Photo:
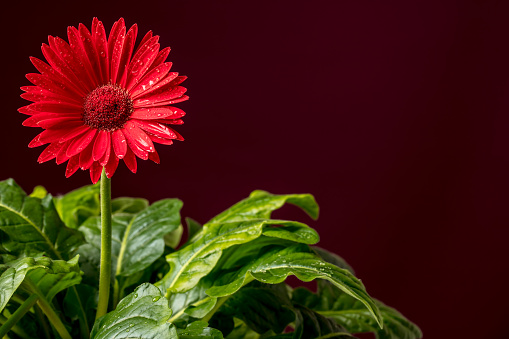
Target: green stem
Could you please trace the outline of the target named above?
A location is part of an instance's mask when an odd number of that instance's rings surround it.
[[[0,337],[5,336],[16,324],[33,306],[36,302],[39,295],[33,294],[8,318],[0,328]]]
[[[115,279],[113,293],[113,308],[116,308],[117,305],[119,300],[119,292],[120,294],[119,288],[119,284],[118,279]]]
[[[101,245],[100,266],[99,289],[99,298],[96,319],[106,314],[108,309],[109,296],[110,292],[111,270],[111,257],[112,235],[111,208],[111,180],[107,178],[104,168],[101,177],[100,191],[101,205]]]
[[[18,336],[23,339],[32,339],[32,337],[25,332],[24,329],[17,324],[16,324],[12,326],[11,331],[15,333]],[[7,321],[7,318],[2,315],[0,315],[0,323],[3,324]],[[8,335],[6,335],[4,336],[8,338]]]
[[[72,338],[59,317],[55,312],[53,308],[47,300],[43,294],[35,284],[27,277],[23,282],[27,289],[38,296],[37,305],[39,306],[55,329],[61,337],[63,339],[72,339]]]

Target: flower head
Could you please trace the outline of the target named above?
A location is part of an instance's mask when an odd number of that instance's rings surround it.
[[[183,111],[171,105],[188,99],[185,88],[179,85],[187,78],[169,70],[173,64],[165,61],[170,51],[169,47],[160,50],[158,39],[150,30],[143,38],[136,49],[137,24],[133,25],[127,32],[123,18],[115,22],[108,37],[101,21],[94,17],[91,32],[81,23],[78,28],[68,27],[68,43],[61,38],[49,36],[49,44],[42,44],[42,51],[47,63],[31,56],[31,61],[40,73],[27,74],[27,79],[35,86],[24,86],[21,97],[34,103],[19,109],[21,113],[31,115],[22,125],[33,127],[40,127],[45,129],[30,142],[29,148],[49,144],[37,159],[40,163],[56,158],[56,164],[67,162],[66,177],[74,174],[78,169],[89,170],[92,182],[98,182],[103,166],[109,179],[113,175],[121,158],[133,173],[137,170],[136,157],[159,163],[159,157],[154,147],[154,142],[169,145],[175,140],[184,140],[181,136],[169,126],[182,124]]]

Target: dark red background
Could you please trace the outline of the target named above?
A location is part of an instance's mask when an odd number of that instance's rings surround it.
[[[426,338],[509,338],[507,322],[507,274],[509,163],[509,18],[509,2],[505,1],[233,1],[120,1],[39,2],[16,1],[3,10],[1,68],[2,118],[0,179],[12,177],[27,191],[40,184],[56,195],[89,183],[88,173],[79,172],[70,179],[64,178],[65,166],[35,162],[42,149],[29,149],[25,146],[40,131],[20,126],[24,117],[15,110],[26,103],[19,96],[19,87],[28,84],[23,74],[36,71],[27,59],[30,55],[42,58],[40,47],[49,34],[65,37],[67,25],[89,24],[95,15],[109,27],[122,15],[128,24],[138,23],[141,35],[151,29],[161,36],[161,46],[171,45],[174,69],[190,77],[186,82],[191,100],[180,105],[188,114],[179,130],[187,140],[170,147],[157,147],[163,163],[142,162],[135,176],[122,165],[113,178],[113,196],[144,196],[152,201],[176,196],[186,203],[182,214],[203,222],[258,188],[277,193],[313,193],[321,207],[321,218],[315,223],[295,208],[287,208],[277,216],[302,220],[317,228],[322,237],[320,245],[345,257],[354,267],[372,295],[393,306],[421,326]]]

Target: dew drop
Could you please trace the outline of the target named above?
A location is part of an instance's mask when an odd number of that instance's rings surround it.
[[[134,327],[134,324],[131,324],[128,326],[133,327]]]
[[[129,327],[126,331],[126,332],[130,332],[130,331]]]
[[[151,300],[154,302],[158,301],[161,297],[159,296],[155,297]]]
[[[138,296],[138,294],[136,294],[135,293],[134,298],[137,298]]]

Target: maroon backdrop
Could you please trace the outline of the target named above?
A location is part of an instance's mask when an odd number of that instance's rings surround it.
[[[65,180],[65,166],[35,161],[43,148],[29,149],[26,145],[40,130],[21,126],[24,116],[15,111],[27,102],[19,98],[20,86],[29,85],[23,74],[36,71],[27,57],[42,57],[40,46],[49,34],[65,37],[67,25],[88,24],[95,15],[109,27],[122,15],[129,25],[138,23],[141,35],[151,29],[161,36],[161,46],[172,46],[170,57],[175,70],[190,77],[186,82],[191,101],[178,105],[186,111],[185,124],[178,129],[187,140],[174,145],[157,147],[163,163],[142,162],[135,176],[122,164],[113,179],[113,196],[143,196],[152,201],[175,196],[186,202],[182,213],[203,222],[258,188],[277,193],[313,193],[321,207],[321,216],[316,223],[295,208],[286,208],[277,216],[302,220],[317,228],[322,237],[320,245],[343,256],[354,268],[372,295],[397,308],[422,328],[426,338],[509,337],[509,330],[505,323],[508,282],[507,265],[509,166],[509,47],[508,1],[259,1],[116,1],[15,2],[2,10],[2,119],[0,179],[12,177],[27,191],[40,184],[56,195],[89,183],[88,173],[80,172]]]

